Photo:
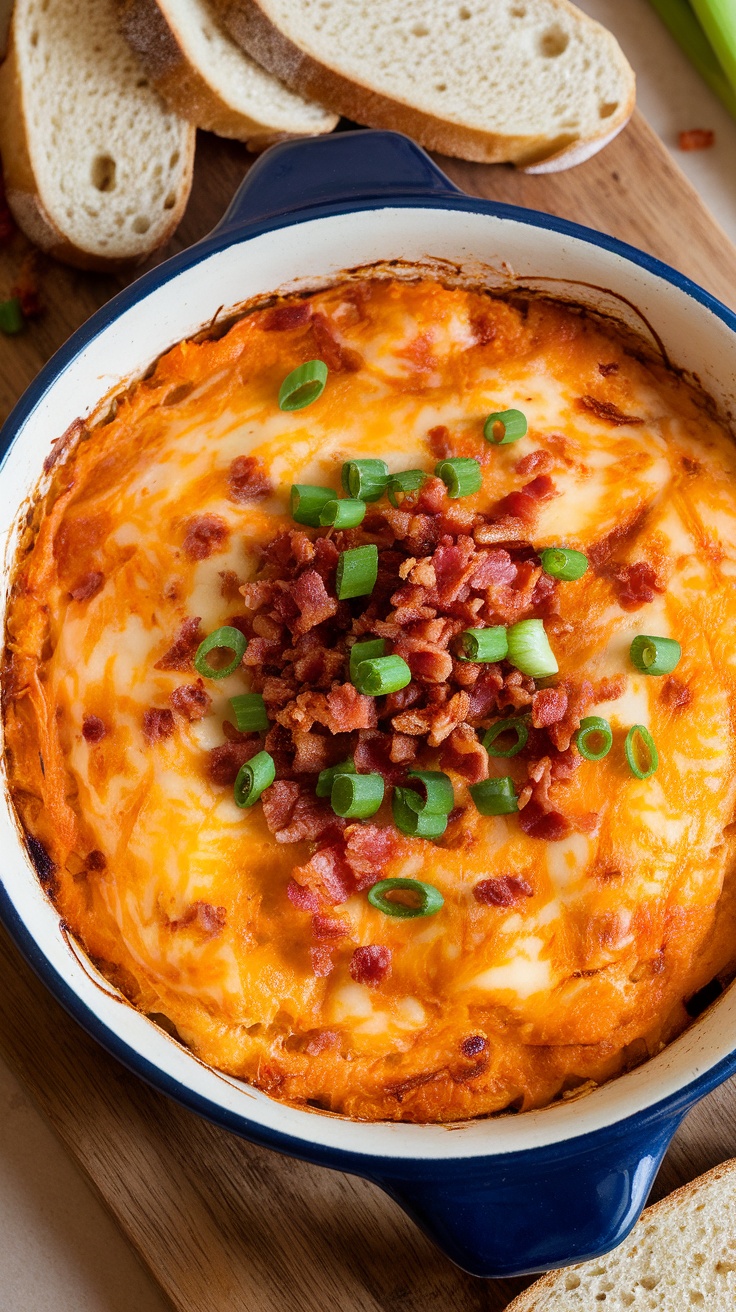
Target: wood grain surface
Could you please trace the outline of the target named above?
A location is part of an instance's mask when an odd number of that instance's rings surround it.
[[[178,1312],[329,1312],[499,1312],[528,1281],[480,1281],[461,1272],[422,1236],[393,1202],[371,1184],[253,1147],[193,1116],[142,1084],[87,1038],[47,993],[0,930],[0,1052],[18,1074]],[[552,212],[604,230],[665,259],[736,308],[736,252],[644,121],[638,116],[609,149],[573,171],[542,177],[523,176],[512,170],[440,160],[454,181],[471,193]],[[93,276],[49,265],[42,275],[46,314],[18,339],[0,338],[0,421],[36,372],[68,335],[130,278]],[[690,1115],[673,1142],[655,1185],[656,1198],[736,1153],[736,1086],[732,1081],[702,1102]],[[200,138],[192,200],[175,240],[160,258],[203,236],[221,215],[251,160],[240,145],[208,137]],[[0,299],[7,294],[25,249],[20,238],[0,254]]]

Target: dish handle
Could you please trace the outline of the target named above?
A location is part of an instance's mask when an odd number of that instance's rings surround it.
[[[565,1143],[494,1158],[454,1160],[445,1166],[428,1162],[416,1176],[413,1161],[411,1175],[373,1178],[457,1265],[476,1276],[499,1278],[531,1274],[597,1257],[622,1242],[640,1215],[663,1157],[682,1117],[682,1113],[651,1126],[617,1127]]]
[[[389,202],[394,197],[444,197],[462,194],[421,148],[404,135],[389,131],[358,130],[337,133],[329,136],[288,141],[271,147],[253,164],[220,222],[212,235],[265,222],[276,217],[326,205],[370,201]]]

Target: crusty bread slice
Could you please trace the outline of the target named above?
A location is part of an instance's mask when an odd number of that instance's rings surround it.
[[[221,135],[246,141],[252,149],[260,149],[279,138],[303,135],[315,135],[332,131],[339,118],[313,102],[303,100],[248,57],[223,28],[208,0],[124,0],[121,17],[122,30],[139,57],[153,85],[175,111],[200,127]]]
[[[508,1307],[506,1312],[591,1312],[602,1307],[607,1312],[652,1312],[733,1312],[736,1307],[736,1159],[718,1166],[645,1211],[627,1240],[612,1252],[596,1260],[548,1274],[517,1297]]]
[[[623,127],[634,108],[634,74],[612,35],[565,0],[399,0],[213,0],[227,28],[253,58],[295,90],[360,123],[405,131],[427,148],[472,160],[564,168],[594,153]]]
[[[65,262],[84,268],[109,269],[140,261],[169,238],[182,216],[191,187],[195,128],[166,108],[118,29],[116,0],[16,0],[7,58],[0,67],[0,145],[8,202],[17,222],[34,243]]]

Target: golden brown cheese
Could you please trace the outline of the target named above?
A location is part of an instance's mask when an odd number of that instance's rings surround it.
[[[424,282],[376,281],[336,286],[310,298],[322,330],[300,323],[274,331],[270,309],[247,314],[218,340],[180,343],[119,401],[113,420],[87,432],[56,471],[31,548],[20,563],[8,625],[4,715],[11,787],[22,822],[54,861],[50,889],[62,916],[104,972],[144,1011],[164,1016],[199,1057],[276,1095],[369,1119],[443,1120],[537,1106],[588,1081],[601,1082],[656,1051],[688,1022],[683,1002],[731,964],[734,922],[729,831],[734,809],[734,680],[736,676],[736,452],[730,439],[677,376],[635,358],[613,332],[576,311],[545,301],[513,302]],[[600,763],[584,763],[558,792],[562,811],[595,820],[552,843],[524,834],[517,817],[483,817],[474,809],[462,776],[451,771],[460,818],[436,844],[399,835],[382,875],[418,877],[439,887],[445,904],[435,916],[404,920],[386,917],[358,891],[338,910],[350,936],[333,946],[331,974],[313,973],[311,917],[285,896],[292,870],[307,863],[314,844],[276,844],[259,805],[244,811],[207,773],[207,752],[223,742],[230,697],[248,688],[244,670],[207,687],[212,709],[196,722],[175,714],[173,732],[157,739],[144,717],[194,676],[156,667],[188,617],[199,616],[206,634],[237,611],[232,588],[255,577],[258,548],[287,526],[291,482],[338,486],[344,459],[381,455],[392,469],[435,466],[431,430],[446,426],[453,453],[483,460],[483,488],[466,506],[485,511],[530,480],[517,467],[533,451],[543,452],[557,494],[539,505],[533,546],[566,544],[601,559],[623,525],[617,559],[653,566],[663,591],[627,610],[604,567],[558,589],[559,617],[550,630],[561,679],[617,680],[621,696],[589,708],[611,721],[615,748]],[[281,379],[301,360],[329,354],[334,366],[322,398],[305,410],[284,414],[275,404]],[[684,654],[671,680],[639,675],[627,655],[636,633],[677,637]],[[644,782],[631,776],[622,750],[626,730],[634,723],[648,725],[659,748],[660,769]],[[513,446],[488,447],[481,434],[486,413],[513,407],[528,415],[529,434]],[[238,504],[228,478],[234,458],[259,457],[274,495]],[[375,988],[350,976],[351,954],[362,944],[390,949],[392,973]],[[511,876],[525,880],[532,894],[508,906],[484,905],[472,893],[480,881]],[[195,516],[219,515],[228,531],[203,560],[183,548]],[[102,721],[103,735],[81,732],[85,716]],[[387,802],[375,822],[392,824]]]

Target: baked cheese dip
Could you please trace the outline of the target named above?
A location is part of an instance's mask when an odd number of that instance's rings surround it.
[[[182,341],[114,403],[103,423],[74,425],[48,456],[49,486],[30,516],[14,579],[4,671],[4,716],[9,784],[37,871],[68,928],[111,983],[208,1063],[287,1101],[370,1120],[447,1121],[532,1108],[590,1089],[660,1051],[721,988],[736,954],[732,862],[736,653],[736,447],[702,400],[674,371],[649,362],[611,325],[555,301],[444,287],[436,280],[360,279],[249,311],[215,339]]]

